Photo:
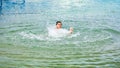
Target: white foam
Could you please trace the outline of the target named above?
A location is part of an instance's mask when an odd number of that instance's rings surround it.
[[[20,32],[22,33],[18,33],[22,36],[23,36],[23,38],[35,39],[40,40],[46,40],[43,38],[45,37],[41,35],[37,35],[30,33]]]
[[[69,31],[65,29],[61,28],[62,29],[56,29],[55,26],[50,26],[52,27],[48,27],[48,36],[53,37],[64,37],[68,35],[69,33]]]
[[[68,37],[71,38],[79,36],[81,34],[78,32],[74,34],[70,34],[72,35]]]

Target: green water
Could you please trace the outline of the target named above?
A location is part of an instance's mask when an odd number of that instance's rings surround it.
[[[18,10],[19,13],[11,13],[12,9],[11,8],[10,12],[4,12],[8,10],[4,9],[3,8],[3,13],[0,17],[0,68],[119,68],[120,66],[120,17],[118,12],[120,11],[118,8],[119,8],[119,3],[112,1],[105,2],[101,0],[97,1],[82,1],[78,2],[77,0],[67,1],[63,0],[59,1],[52,0],[54,1],[45,1],[45,3],[41,1],[41,3],[39,3],[44,5],[45,6],[38,5],[42,7],[41,8],[36,7],[36,4],[33,5],[34,7],[33,8],[35,12],[29,11],[28,9],[31,5],[27,4],[26,4],[24,12],[21,12],[22,8],[19,12]],[[72,26],[74,30],[73,34],[69,35],[69,36],[57,38],[49,37],[48,35],[48,31],[47,27],[49,27],[49,25],[55,25],[56,20],[61,20],[63,23],[63,28],[68,29]],[[56,1],[59,5],[60,6],[56,6]],[[97,4],[96,6],[93,4]],[[104,7],[100,6],[104,5]],[[111,10],[114,9],[114,11]],[[83,5],[78,5],[81,4]],[[102,13],[97,13],[100,12]]]

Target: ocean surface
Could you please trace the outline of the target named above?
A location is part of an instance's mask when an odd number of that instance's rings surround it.
[[[1,5],[0,12],[0,68],[120,68],[120,0],[24,0],[26,1],[20,0],[4,0]],[[51,30],[51,26],[55,26],[56,21],[62,21],[62,28],[64,28],[64,30],[69,30],[70,26],[74,28],[74,32],[72,34],[65,36],[58,37],[53,37],[49,36],[49,31]],[[52,34],[54,35],[54,33],[50,33]]]

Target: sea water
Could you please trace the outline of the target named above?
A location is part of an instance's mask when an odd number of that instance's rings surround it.
[[[54,68],[119,68],[120,66],[120,12],[120,1],[118,0],[51,0],[25,0],[25,3],[22,3],[22,0],[21,0],[19,4],[19,1],[3,1],[1,13],[0,18],[0,68]],[[61,30],[57,30],[55,29],[56,21],[62,21],[62,28]],[[70,26],[74,29],[72,34],[68,34]]]

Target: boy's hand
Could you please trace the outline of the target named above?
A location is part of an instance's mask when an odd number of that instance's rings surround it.
[[[70,28],[70,33],[74,32],[73,31],[73,28],[71,26]]]

